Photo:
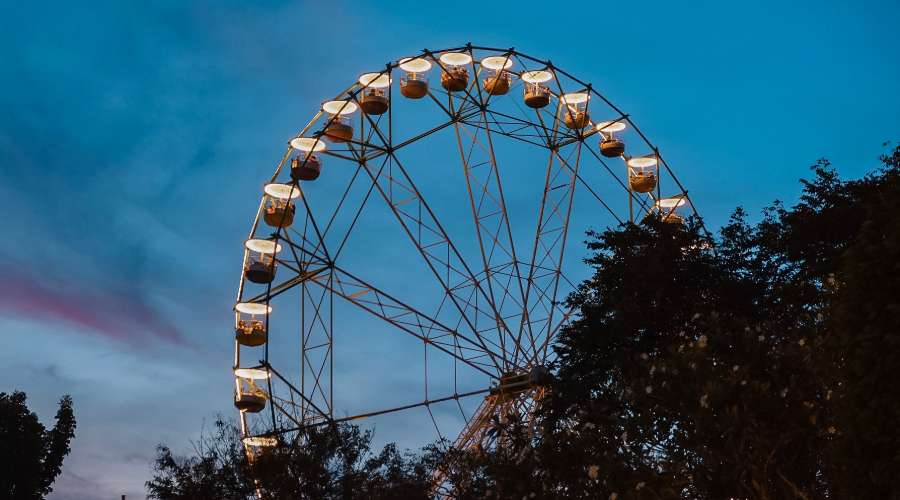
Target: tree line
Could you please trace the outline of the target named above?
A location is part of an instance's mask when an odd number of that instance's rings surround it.
[[[149,498],[162,499],[334,498],[399,499],[432,498],[437,488],[455,498],[678,499],[803,499],[900,498],[900,386],[896,373],[900,363],[900,151],[898,146],[882,157],[879,165],[862,179],[844,180],[825,159],[817,162],[793,207],[776,201],[753,223],[740,207],[715,235],[709,235],[697,219],[680,226],[653,218],[588,234],[586,263],[594,272],[566,300],[577,313],[556,339],[552,376],[531,425],[516,421],[495,422],[493,432],[502,437],[502,446],[457,450],[440,441],[412,453],[391,445],[374,450],[371,432],[347,424],[308,429],[247,460],[235,425],[221,418],[186,457],[160,445],[147,488]],[[58,470],[59,439],[48,433],[42,446],[30,445],[44,478]],[[34,491],[48,491],[49,485],[38,481]],[[13,400],[3,393],[0,408]]]
[[[843,180],[826,160],[816,162],[795,206],[776,202],[765,209],[760,220],[752,223],[740,207],[716,235],[708,235],[697,219],[680,226],[652,218],[588,235],[589,264],[594,272],[566,300],[578,312],[556,341],[552,381],[535,417],[536,430],[515,421],[494,424],[504,446],[458,450],[437,442],[416,453],[402,453],[394,446],[371,450],[372,433],[347,425],[310,430],[267,450],[251,463],[244,457],[236,428],[223,421],[194,457],[175,457],[169,448],[160,447],[154,478],[147,483],[151,498],[247,498],[258,492],[267,498],[430,498],[438,476],[444,492],[456,498],[690,499],[809,499],[900,498],[900,384],[895,373],[900,365],[900,148],[895,148],[863,179]]]

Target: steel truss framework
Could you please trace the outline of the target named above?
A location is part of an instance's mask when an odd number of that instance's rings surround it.
[[[664,179],[697,216],[693,202],[664,159],[628,116],[589,85],[551,63],[514,50],[468,45],[441,50],[425,50],[416,56],[430,61],[438,72],[446,69],[439,56],[448,52],[465,52],[474,58],[467,68],[473,76],[464,91],[451,93],[434,84],[418,105],[438,108],[442,121],[410,137],[399,137],[394,125],[393,104],[384,115],[374,116],[360,112],[354,120],[356,133],[345,145],[334,144],[321,154],[355,166],[349,184],[330,212],[313,206],[306,194],[307,185],[284,180],[303,192],[296,202],[298,215],[289,229],[280,225],[269,235],[262,223],[265,199],[260,204],[249,238],[274,238],[286,248],[273,261],[279,268],[277,280],[263,288],[246,283],[242,273],[237,301],[267,304],[290,290],[300,290],[300,379],[290,377],[295,370],[271,365],[269,342],[261,349],[235,345],[234,367],[257,365],[269,371],[266,418],[250,424],[248,414],[240,412],[244,435],[286,435],[308,427],[424,408],[435,421],[431,406],[454,402],[466,423],[453,440],[457,447],[488,446],[496,436],[488,432],[492,421],[512,417],[526,419],[539,403],[543,388],[526,381],[532,369],[546,365],[552,355],[550,344],[572,314],[560,301],[574,286],[562,272],[575,193],[583,193],[618,224],[651,215],[661,197],[659,182],[654,193],[632,192],[624,165],[601,155],[596,145],[600,132],[593,126],[573,131],[562,124],[566,106],[558,98],[567,92],[587,92],[604,120],[626,123],[637,139],[628,147],[657,156],[656,178]],[[377,408],[355,415],[338,418],[333,404],[335,309],[337,303],[349,304],[372,319],[421,342],[427,356],[445,356],[453,362],[454,393],[430,396],[426,379],[424,397],[393,408]],[[341,255],[367,204],[384,204],[442,291],[437,311],[424,311],[343,266]],[[468,197],[464,204],[475,229],[478,257],[466,259],[413,179],[417,170],[401,160],[405,148],[451,128]],[[496,146],[499,140],[519,141],[545,159],[545,173],[533,236],[528,245],[515,245]],[[515,83],[507,96],[492,95],[483,88],[487,69],[477,63],[483,56],[501,56],[515,63],[508,73],[518,77],[526,70],[546,70],[552,73],[552,103],[544,109],[524,108]],[[323,132],[335,119],[320,111],[297,135],[324,140]],[[602,197],[597,185],[584,175],[586,171],[600,172],[623,198],[615,201]],[[459,390],[456,383],[456,370],[466,370],[485,379],[485,386]],[[288,146],[269,182],[285,179],[294,150]],[[335,98],[360,104],[365,88],[355,83]],[[459,400],[483,398],[474,413],[466,414]],[[380,74],[395,78],[400,71],[397,60],[386,65]],[[512,99],[516,108],[494,106],[498,101]],[[348,195],[354,189],[364,193],[359,201]],[[616,210],[612,206],[626,200],[628,209]],[[386,90],[391,104],[393,85]],[[434,421],[439,436],[446,437]]]

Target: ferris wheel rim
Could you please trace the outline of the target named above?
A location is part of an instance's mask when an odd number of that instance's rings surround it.
[[[586,132],[582,132],[582,139],[596,133],[618,131],[619,125],[615,125],[617,130],[610,129],[614,124],[620,124],[623,129],[626,124],[637,133],[654,152],[653,157],[668,171],[670,176],[681,189],[679,206],[689,203],[695,215],[696,210],[686,192],[656,148],[632,121],[630,116],[622,112],[588,83],[584,83],[548,61],[542,61],[514,50],[474,46],[470,44],[466,46],[433,51],[425,50],[417,55],[395,59],[380,72],[366,73],[328,104],[340,100],[353,104],[353,112],[357,109],[359,98],[367,89],[382,89],[391,87],[393,80],[391,74],[394,69],[403,70],[403,65],[419,59],[429,62],[429,67],[423,71],[431,69],[431,61],[441,68],[451,60],[461,66],[477,64],[471,53],[475,50],[504,53],[507,61],[499,68],[521,76],[529,74],[543,79],[543,75],[533,75],[542,72],[550,74],[552,78],[540,81],[559,80],[554,76],[558,74],[582,85],[582,91],[566,94],[561,91],[554,96],[563,104],[577,104],[586,103],[592,97],[597,97],[620,115],[591,127]],[[272,182],[277,178],[292,150],[297,149],[309,152],[319,152],[325,155],[333,154],[318,134],[310,136],[310,132],[323,111],[329,111],[323,106],[322,110],[294,137],[273,177]],[[523,57],[536,64],[537,69],[526,69],[523,65],[518,72],[510,70],[512,56]],[[282,229],[279,225],[275,234],[275,241],[270,242],[277,248],[276,253],[281,249],[281,244],[277,242]],[[242,299],[246,278],[242,273],[239,285],[239,299]],[[263,303],[267,308],[271,299],[271,283],[267,288]],[[443,58],[448,54],[467,54],[466,62],[461,62],[463,58]],[[331,123],[344,113],[339,112],[334,114],[327,123]],[[266,363],[268,363],[268,344],[266,344]],[[266,328],[268,328],[268,313],[265,317]],[[255,232],[257,221],[250,235]],[[295,181],[289,185],[300,185]],[[236,343],[236,351],[241,348]],[[580,97],[569,97],[577,94]],[[338,109],[331,105],[332,110]]]

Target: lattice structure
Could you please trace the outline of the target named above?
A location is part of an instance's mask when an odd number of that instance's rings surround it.
[[[587,225],[613,225],[655,216],[674,223],[684,221],[678,210],[697,213],[686,191],[659,153],[629,118],[594,88],[549,62],[509,49],[469,46],[429,51],[390,62],[379,72],[367,74],[326,103],[289,143],[265,189],[245,249],[236,307],[235,398],[249,455],[274,442],[271,437],[296,432],[304,427],[425,410],[437,434],[460,448],[503,445],[491,429],[494,422],[514,417],[526,422],[540,403],[553,340],[572,314],[562,303],[574,286],[566,271],[579,263],[584,251],[571,249],[573,217],[586,213]],[[425,395],[409,394],[406,403],[348,413],[334,402],[342,381],[335,369],[336,339],[346,336],[363,346],[370,330],[384,336],[382,343],[402,342],[401,336],[422,346],[424,374],[408,373],[408,380],[422,379]],[[384,270],[351,259],[375,247],[406,248],[420,271],[413,282],[391,289],[377,283]],[[449,372],[445,393],[435,394],[428,379],[438,359]],[[457,427],[441,429],[434,409],[445,405],[458,408]],[[449,204],[430,197],[435,185],[460,185],[460,197]],[[375,222],[396,229],[390,238],[363,232],[374,212],[381,213]],[[265,381],[246,382],[239,375],[249,373]],[[365,319],[347,326],[351,313]],[[284,339],[295,341],[297,348],[285,348]],[[428,292],[419,291],[425,281],[431,284]],[[510,192],[518,205],[511,209]],[[663,185],[672,196],[662,197]]]

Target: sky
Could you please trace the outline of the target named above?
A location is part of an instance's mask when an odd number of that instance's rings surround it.
[[[811,163],[828,157],[844,177],[856,177],[875,167],[886,142],[900,139],[899,3],[893,2],[589,2],[562,8],[546,2],[429,3],[425,2],[96,2],[7,2],[0,24],[0,209],[4,238],[0,239],[0,391],[26,390],[31,407],[49,424],[61,394],[73,395],[78,423],[77,436],[51,499],[142,498],[156,444],[166,443],[183,453],[219,413],[231,417],[232,307],[240,271],[241,248],[259,204],[261,186],[272,173],[286,142],[328,100],[366,71],[380,71],[386,62],[424,49],[473,44],[514,48],[551,61],[591,84],[634,119],[675,170],[710,228],[718,228],[738,204],[756,216],[775,198],[793,203]],[[348,320],[350,341],[336,348],[347,408],[402,401],[419,384],[420,372],[401,368],[418,347],[387,340],[363,316]],[[387,218],[372,216],[350,251],[368,274],[406,294],[428,296],[416,283],[417,267],[406,267],[397,240],[379,237],[391,227]],[[403,418],[378,422],[378,438],[418,447],[423,436]],[[438,169],[421,169],[421,183],[439,186],[447,179]],[[527,204],[530,195],[523,179],[510,188]],[[388,397],[370,390],[370,381],[392,390]],[[604,225],[583,210],[584,226]],[[465,198],[439,205],[446,210]]]

